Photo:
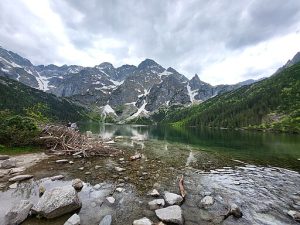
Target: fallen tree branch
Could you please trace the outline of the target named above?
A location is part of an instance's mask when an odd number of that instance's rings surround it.
[[[179,187],[180,193],[183,198],[185,198],[186,194],[186,192],[184,188],[183,182],[184,180],[183,175],[182,175],[179,181]]]

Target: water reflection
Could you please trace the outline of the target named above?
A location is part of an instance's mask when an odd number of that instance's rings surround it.
[[[94,133],[99,134],[100,137],[113,138],[111,137],[122,136],[129,137],[133,141],[129,144],[132,146],[135,144],[139,145],[144,149],[144,142],[148,140],[164,140],[173,143],[183,143],[197,147],[202,150],[221,153],[234,158],[252,163],[285,167],[300,171],[300,162],[296,159],[300,158],[300,136],[295,135],[270,133],[227,130],[201,129],[197,128],[180,128],[152,126],[115,125],[107,125],[96,123],[81,123],[79,128],[83,131],[90,130]],[[168,151],[168,144],[163,144],[161,151]]]

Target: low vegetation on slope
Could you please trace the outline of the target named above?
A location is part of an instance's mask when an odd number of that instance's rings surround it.
[[[300,63],[284,70],[279,73],[261,81],[215,97],[201,104],[181,109],[175,110],[159,111],[153,118],[159,123],[172,123],[176,126],[200,126],[213,127],[236,128],[270,129],[271,130],[285,132],[300,133]]]

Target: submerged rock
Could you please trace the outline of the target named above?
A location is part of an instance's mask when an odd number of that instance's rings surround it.
[[[100,225],[111,225],[112,221],[112,216],[111,215],[108,215],[104,216],[104,217],[99,224]]]
[[[164,192],[164,198],[167,204],[172,205],[176,204],[180,204],[183,200],[182,196],[180,196],[180,195],[168,192]]]
[[[183,219],[182,212],[181,208],[177,205],[172,205],[174,206],[168,206],[170,207],[155,210],[155,212],[158,218],[164,222],[177,224],[182,225],[183,225]]]
[[[111,197],[107,197],[106,199],[110,204],[114,204],[115,202],[115,198],[110,196]]]
[[[164,199],[156,199],[154,200],[149,202],[148,204],[150,209],[153,210],[160,209],[158,208],[163,208],[165,204],[165,203]]]
[[[5,160],[0,162],[0,168],[3,169],[8,169],[16,167],[16,160],[14,159],[7,159]]]
[[[20,203],[14,206],[6,213],[5,218],[5,224],[8,225],[17,225],[21,223],[27,218],[31,208],[32,208],[33,204],[27,200],[21,200]]]
[[[65,225],[80,225],[80,218],[77,214],[73,214],[64,224]]]
[[[13,177],[9,179],[9,182],[14,182],[21,181],[33,178],[33,175],[20,175]]]
[[[243,214],[238,206],[234,203],[230,205],[230,210],[227,216],[225,217],[229,217],[228,216],[232,215],[236,218],[240,218],[244,215]]]
[[[200,202],[202,207],[206,207],[214,204],[214,200],[213,197],[209,196],[205,196],[201,201],[202,202]]]
[[[83,182],[79,179],[77,178],[72,181],[72,186],[76,189],[74,190],[80,191],[83,187]]]
[[[153,223],[151,220],[145,217],[143,218],[138,220],[134,220],[133,223],[133,225],[152,225]]]
[[[50,190],[46,190],[42,197],[40,198],[38,202],[32,209],[32,211],[46,218],[54,218],[65,214],[73,211],[81,207],[81,202],[78,197],[77,193],[73,187],[69,186],[64,186],[62,187],[57,187]]]

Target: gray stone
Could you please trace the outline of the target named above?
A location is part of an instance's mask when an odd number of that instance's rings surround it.
[[[33,206],[32,211],[48,219],[57,217],[73,211],[81,207],[81,202],[74,188],[70,186],[63,186],[61,187],[57,187],[46,191],[36,204]]]
[[[65,225],[80,225],[80,218],[77,214],[73,214],[64,224]]]
[[[115,189],[117,190],[115,191],[119,192],[123,192],[124,190],[124,188],[119,187]]]
[[[209,196],[205,196],[205,197],[201,199],[201,205],[205,207],[208,206],[209,206],[214,204],[214,200],[213,197]]]
[[[9,182],[14,182],[21,181],[25,180],[30,179],[34,176],[32,175],[20,175],[13,177],[9,179]]]
[[[164,207],[165,203],[164,199],[155,199],[155,200],[148,202],[149,207],[152,211],[153,210],[159,209]]]
[[[95,168],[96,169],[102,168],[102,166],[96,165]]]
[[[180,195],[168,192],[164,192],[164,198],[167,204],[172,205],[176,204],[180,204],[183,200],[182,196],[180,196]]]
[[[3,169],[8,169],[16,167],[16,163],[17,163],[15,159],[7,159],[5,160],[0,162],[0,168]]]
[[[81,168],[77,168],[80,170],[84,170],[84,167],[79,167]]]
[[[26,169],[25,167],[16,167],[18,168],[14,168],[10,169],[9,174],[12,174],[24,172]]]
[[[181,208],[177,205],[172,205],[174,206],[168,206],[170,207],[155,210],[155,212],[158,218],[164,222],[177,224],[182,225],[183,225],[183,217]]]
[[[6,160],[10,158],[8,155],[0,155],[0,160]]]
[[[152,221],[145,217],[138,220],[135,220],[133,221],[133,225],[151,225],[154,223]]]
[[[81,190],[83,187],[83,182],[79,179],[78,178],[73,180],[72,181],[72,185],[75,189],[76,190]]]
[[[229,214],[232,215],[237,218],[241,218],[243,214],[242,213],[239,207],[234,203],[230,205],[230,209]]]
[[[14,206],[6,213],[5,218],[5,224],[8,225],[17,225],[23,222],[27,217],[29,213],[31,208],[32,208],[33,204],[27,200],[21,200],[18,204]]]
[[[86,131],[86,134],[87,138],[92,138],[93,137],[93,133],[90,131]]]
[[[104,216],[104,217],[99,224],[100,225],[111,225],[112,221],[112,216],[111,215],[108,215]]]
[[[95,190],[99,190],[101,188],[100,184],[96,184],[94,187]]]
[[[60,180],[64,178],[64,176],[62,175],[58,175],[56,176],[50,177],[51,181]]]

